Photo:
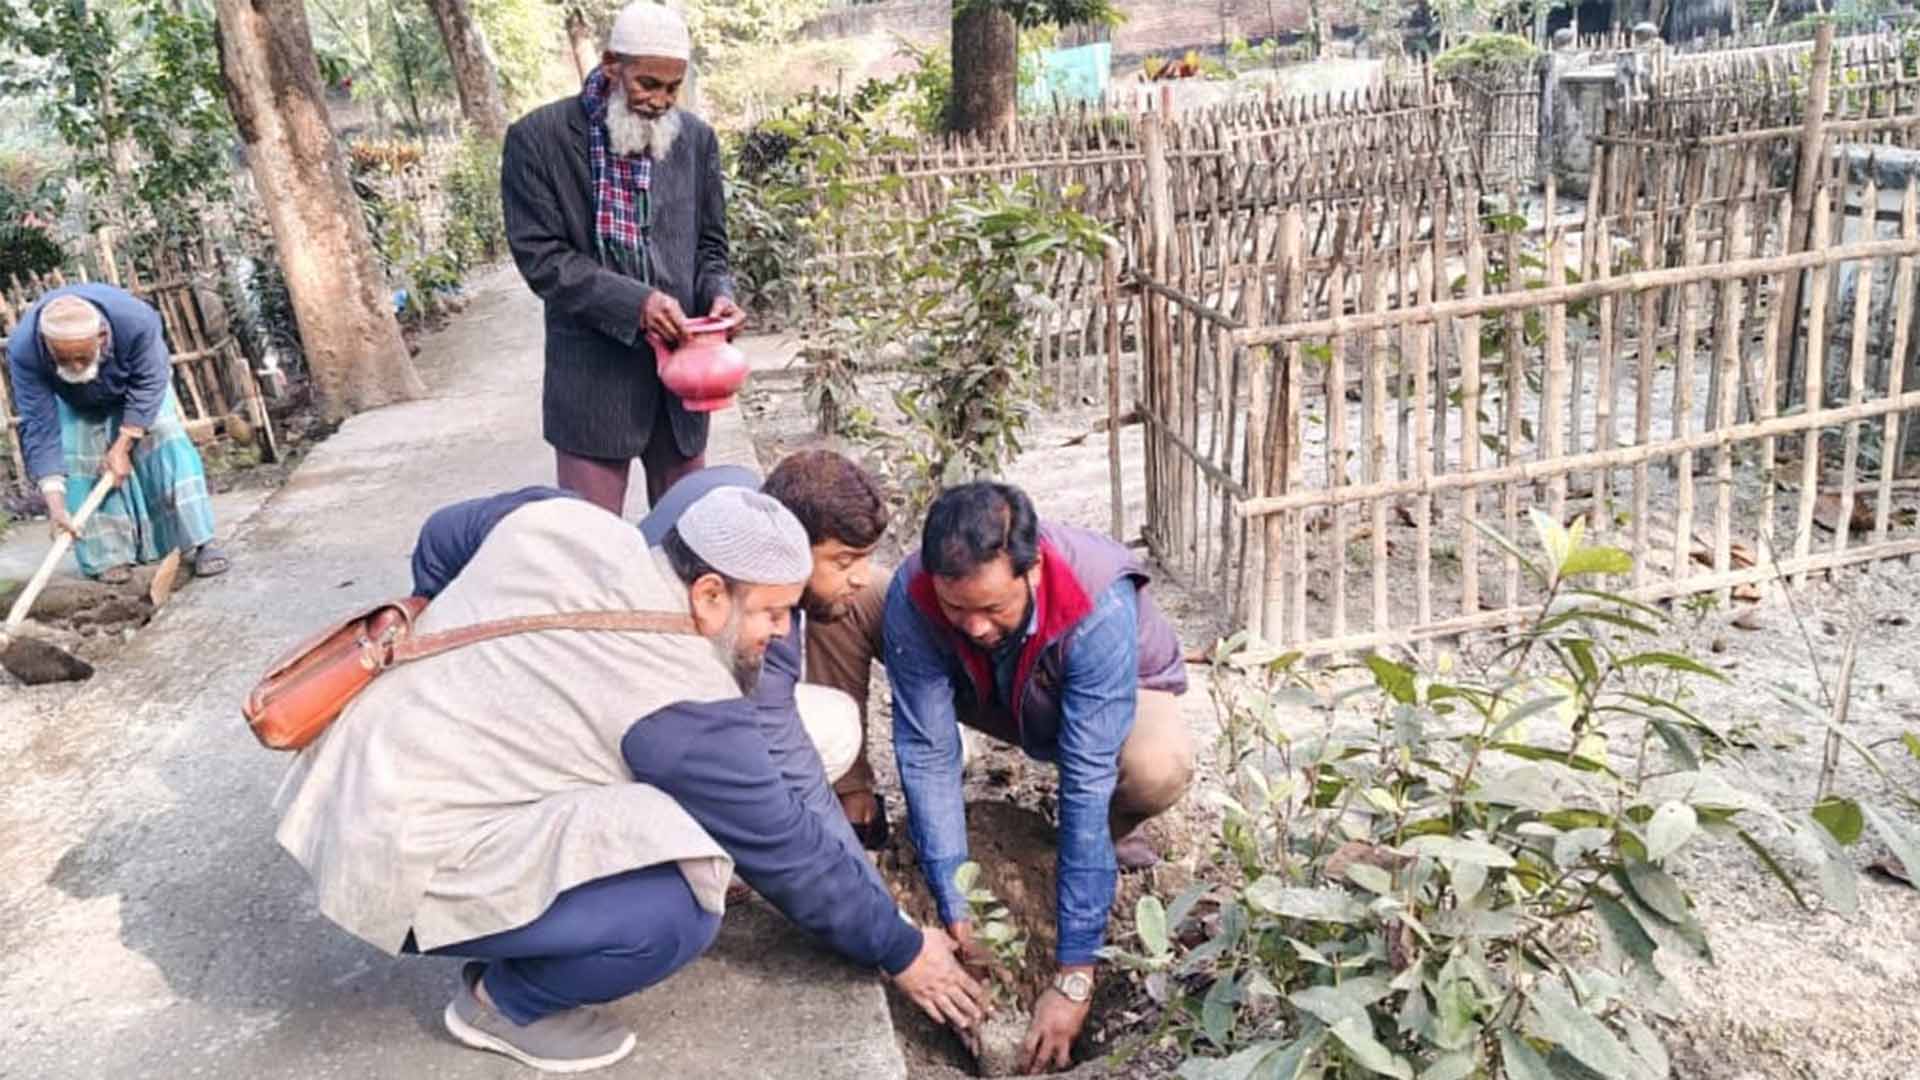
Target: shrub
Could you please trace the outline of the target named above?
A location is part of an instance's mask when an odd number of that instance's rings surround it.
[[[444,181],[447,203],[446,240],[456,263],[462,266],[480,265],[497,260],[507,252],[506,235],[500,190],[501,142],[470,136],[462,144]]]
[[[1851,904],[1854,872],[1843,850],[1869,821],[1898,853],[1915,849],[1913,829],[1870,807],[1831,798],[1789,811],[1757,792],[1728,741],[1688,706],[1690,684],[1719,674],[1655,644],[1663,615],[1635,602],[1581,586],[1596,576],[1630,571],[1626,552],[1584,544],[1579,524],[1569,529],[1534,511],[1543,560],[1490,533],[1543,583],[1548,597],[1537,617],[1484,671],[1418,670],[1375,654],[1364,661],[1369,684],[1327,701],[1294,670],[1298,656],[1258,655],[1237,639],[1219,648],[1214,691],[1222,716],[1216,881],[1199,884],[1168,906],[1148,896],[1135,912],[1140,951],[1113,950],[1117,959],[1141,972],[1190,1058],[1180,1073],[1190,1080],[1249,1077],[1666,1077],[1668,1058],[1649,1020],[1658,1011],[1659,949],[1711,957],[1687,887],[1668,870],[1673,855],[1707,839],[1742,845],[1800,901],[1800,886],[1764,841],[1783,836],[1820,877],[1829,903]],[[1309,732],[1283,721],[1289,710],[1316,718]]]
[[[1435,59],[1433,69],[1436,76],[1443,78],[1469,76],[1498,69],[1529,64],[1540,54],[1539,50],[1525,38],[1513,34],[1497,33],[1476,33],[1460,44],[1446,50]]]
[[[21,224],[0,225],[0,268],[23,279],[48,273],[64,265],[67,256],[49,230],[37,226]]]

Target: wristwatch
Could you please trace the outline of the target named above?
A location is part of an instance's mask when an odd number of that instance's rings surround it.
[[[1051,986],[1074,1004],[1085,1004],[1090,1000],[1094,984],[1093,974],[1083,971],[1071,971],[1057,974]]]

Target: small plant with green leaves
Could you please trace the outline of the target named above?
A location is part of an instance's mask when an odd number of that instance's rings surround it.
[[[1530,572],[1546,597],[1535,617],[1483,666],[1442,661],[1425,670],[1377,654],[1365,658],[1363,684],[1335,694],[1297,670],[1298,654],[1276,656],[1233,638],[1216,650],[1213,690],[1223,720],[1212,797],[1222,814],[1210,872],[1170,905],[1148,896],[1135,909],[1136,949],[1109,949],[1164,1007],[1163,1027],[1190,1056],[1179,1072],[1185,1080],[1427,1078],[1667,1077],[1671,1064],[1651,1021],[1662,1014],[1660,952],[1711,959],[1710,942],[1674,860],[1696,845],[1716,840],[1743,848],[1804,907],[1803,884],[1789,864],[1818,879],[1828,903],[1845,910],[1853,903],[1853,867],[1842,850],[1871,826],[1900,855],[1917,851],[1913,830],[1895,816],[1821,790],[1808,805],[1786,806],[1769,797],[1727,738],[1691,706],[1691,686],[1719,673],[1660,644],[1662,613],[1593,584],[1631,570],[1631,557],[1534,511],[1539,552],[1483,530]]]
[[[987,975],[993,1005],[989,1018],[963,1038],[983,1076],[1015,1075],[1023,1061],[1023,1045],[1028,1025],[1027,1005],[1019,999],[1019,978],[1026,965],[1027,935],[1013,920],[1009,910],[990,889],[980,883],[981,867],[970,861],[955,869],[954,884],[966,896],[974,941],[987,952],[993,964]]]

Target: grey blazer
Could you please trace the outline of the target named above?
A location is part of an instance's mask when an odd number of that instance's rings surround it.
[[[513,257],[530,288],[545,301],[544,439],[558,449],[583,456],[618,459],[638,457],[649,443],[663,398],[672,436],[683,457],[703,453],[709,428],[706,414],[690,413],[658,380],[653,352],[641,332],[641,308],[653,288],[599,265],[594,223],[595,203],[588,151],[588,120],[577,95],[543,105],[513,124],[506,135],[501,180],[506,230]],[[704,316],[718,296],[732,294],[719,144],[710,125],[684,112],[682,130],[669,155],[653,166],[651,196],[651,253],[656,287],[667,289],[690,317]]]

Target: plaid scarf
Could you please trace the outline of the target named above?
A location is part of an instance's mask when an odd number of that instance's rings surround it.
[[[651,155],[624,156],[612,154],[606,120],[611,94],[610,80],[602,68],[596,68],[585,82],[580,98],[589,120],[589,158],[595,189],[595,228],[599,262],[631,278],[650,284],[653,279],[649,255]]]

